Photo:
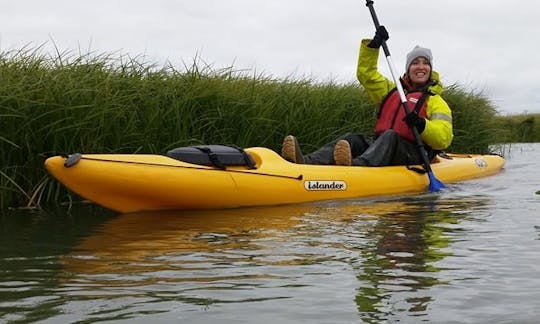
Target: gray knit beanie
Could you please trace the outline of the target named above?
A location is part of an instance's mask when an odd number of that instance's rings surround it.
[[[408,73],[409,68],[413,60],[419,57],[423,57],[427,59],[428,60],[431,67],[433,66],[433,58],[432,53],[430,49],[421,47],[417,45],[407,54],[406,61],[405,72]]]

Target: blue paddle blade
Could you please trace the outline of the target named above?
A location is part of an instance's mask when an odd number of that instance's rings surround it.
[[[432,172],[428,172],[428,176],[430,181],[429,186],[429,191],[432,192],[436,192],[440,191],[445,188],[445,185],[440,181],[436,178]]]

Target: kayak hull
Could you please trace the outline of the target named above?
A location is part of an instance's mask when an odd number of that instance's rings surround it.
[[[255,162],[255,168],[251,169],[246,166],[230,166],[225,169],[189,163],[161,155],[127,154],[83,154],[75,163],[62,156],[51,157],[44,162],[49,173],[68,188],[83,197],[105,207],[122,213],[139,211],[193,209],[215,209],[286,204],[421,192],[427,190],[429,183],[427,175],[411,170],[405,166],[370,167],[306,165],[290,163],[270,149],[258,147],[244,149]],[[444,184],[497,174],[503,167],[506,161],[499,155],[454,155],[439,157],[432,165],[433,173]]]

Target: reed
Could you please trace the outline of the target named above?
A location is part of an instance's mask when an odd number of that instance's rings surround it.
[[[0,207],[37,205],[67,200],[71,197],[62,186],[48,176],[43,167],[44,156],[60,153],[163,153],[175,147],[197,144],[233,144],[244,147],[263,146],[279,150],[283,135],[296,134],[307,153],[339,135],[349,131],[371,134],[376,110],[357,83],[341,84],[332,81],[323,83],[292,77],[280,80],[264,75],[250,75],[250,71],[239,71],[231,67],[216,69],[197,58],[180,69],[169,65],[159,66],[145,61],[143,57],[118,56],[98,53],[78,54],[64,52],[52,57],[35,49],[0,52],[0,147],[2,151],[0,177]],[[451,150],[465,152],[486,152],[489,145],[497,142],[501,124],[494,123],[496,113],[489,101],[480,94],[465,91],[458,86],[450,86],[446,96],[454,111],[456,137]]]
[[[454,140],[448,151],[474,153],[489,153],[491,145],[501,143],[501,138],[507,137],[507,130],[499,127],[500,125],[496,123],[497,112],[493,105],[483,93],[473,90],[468,90],[457,84],[448,86],[445,90],[444,98],[452,109],[454,134]]]
[[[518,142],[522,143],[531,142],[540,142],[540,114],[533,114],[525,113],[523,114],[517,115],[497,116],[496,121],[497,127],[503,129],[507,130],[505,138],[507,142]]]

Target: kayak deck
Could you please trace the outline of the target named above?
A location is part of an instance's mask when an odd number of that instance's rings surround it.
[[[285,204],[420,192],[425,191],[430,183],[427,175],[411,170],[405,166],[372,167],[309,165],[289,163],[273,150],[261,147],[245,148],[255,165],[254,169],[244,166],[229,166],[223,169],[210,166],[189,163],[161,155],[129,154],[82,154],[75,162],[71,161],[66,165],[67,158],[60,156],[51,157],[44,162],[47,170],[69,189],[83,197],[110,209],[120,212],[190,209],[214,209]],[[437,157],[432,166],[434,175],[444,183],[449,183],[487,176],[499,172],[505,164],[505,159],[497,155],[452,154]]]

